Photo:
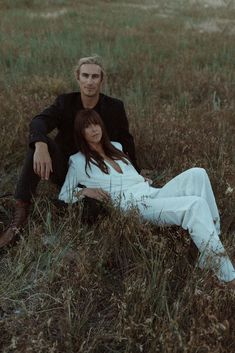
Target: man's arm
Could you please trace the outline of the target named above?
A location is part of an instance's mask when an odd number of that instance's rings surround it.
[[[39,142],[35,142],[35,150],[33,158],[33,167],[35,174],[36,174],[40,176],[42,180],[48,180],[50,175],[53,171],[52,165],[52,161],[49,153],[47,144],[44,142],[37,141]]]
[[[52,105],[44,110],[33,118],[30,124],[29,145],[33,148],[36,141],[47,143],[47,134],[51,132],[54,129],[60,127],[64,112],[64,101],[63,96],[59,96]]]
[[[135,150],[135,146],[133,137],[129,131],[129,125],[125,110],[123,103],[124,102],[120,102],[120,106],[118,116],[119,125],[118,138],[123,147],[123,151],[129,156],[131,161],[138,172],[140,172],[140,168],[138,167],[136,157]]]
[[[41,113],[33,118],[30,125],[29,145],[36,148],[35,149],[33,160],[33,168],[35,173],[44,180],[48,180],[51,172],[53,172],[51,158],[48,150],[47,141],[47,134],[55,128],[60,126],[63,114],[63,109],[62,96],[59,96],[51,106],[47,108]]]

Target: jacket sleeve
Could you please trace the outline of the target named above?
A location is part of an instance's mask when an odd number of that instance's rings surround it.
[[[79,201],[79,200],[76,195],[76,193],[82,189],[77,186],[80,181],[77,164],[73,162],[72,158],[70,158],[69,161],[69,168],[63,185],[59,194],[59,199],[67,203],[74,203]]]
[[[33,146],[35,142],[40,141],[47,143],[47,134],[51,132],[53,129],[58,128],[60,127],[64,112],[64,101],[63,96],[59,96],[52,105],[47,108],[38,115],[33,118],[30,124],[29,145]]]
[[[134,140],[132,135],[130,134],[129,129],[129,125],[125,110],[123,103],[124,102],[120,102],[120,108],[119,115],[118,120],[119,118],[119,124],[118,141],[122,144],[124,153],[126,153],[129,157],[133,165],[138,172],[140,172],[140,168],[138,167],[136,158]]]

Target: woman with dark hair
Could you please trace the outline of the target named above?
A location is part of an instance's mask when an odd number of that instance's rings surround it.
[[[145,178],[140,175],[132,165],[127,155],[122,152],[122,146],[116,142],[110,142],[101,119],[95,111],[87,109],[77,113],[74,125],[74,137],[79,152],[71,156],[69,162],[69,169],[63,186],[60,193],[59,198],[67,203],[74,203],[85,196],[101,201],[111,200],[123,210],[127,210],[131,207],[137,207],[142,217],[157,224],[176,225],[180,226],[187,230],[200,252],[199,267],[204,268],[210,266],[221,281],[227,282],[230,287],[235,289],[235,270],[219,238],[220,230],[220,219],[210,181],[205,170],[201,168],[192,168],[175,177],[162,188],[153,188]],[[78,184],[86,185],[84,189],[79,188]]]

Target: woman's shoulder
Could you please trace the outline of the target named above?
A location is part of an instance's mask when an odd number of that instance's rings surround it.
[[[111,141],[112,145],[118,149],[122,151],[123,151],[123,147],[122,147],[121,143],[115,141]]]
[[[71,161],[69,162],[77,163],[83,161],[85,161],[85,157],[84,156],[81,152],[78,152],[70,156],[69,160]]]

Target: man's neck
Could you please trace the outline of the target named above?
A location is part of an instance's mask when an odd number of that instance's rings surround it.
[[[96,105],[98,102],[99,98],[99,94],[95,96],[92,97],[86,96],[81,93],[81,100],[84,108],[87,109],[93,109]]]

